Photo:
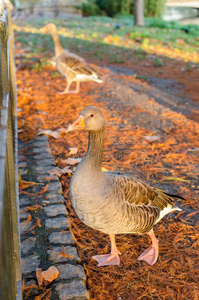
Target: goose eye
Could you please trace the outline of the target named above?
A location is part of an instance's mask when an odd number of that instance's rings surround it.
[[[90,117],[92,118],[94,115],[95,114],[91,114]]]

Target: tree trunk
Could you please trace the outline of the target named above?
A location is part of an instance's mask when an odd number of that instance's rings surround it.
[[[144,26],[144,0],[134,0],[134,25],[137,26]]]

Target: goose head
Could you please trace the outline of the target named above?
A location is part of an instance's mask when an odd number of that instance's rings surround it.
[[[45,27],[44,27],[39,30],[43,33],[51,33],[52,34],[57,32],[56,25],[52,23],[47,24]]]
[[[71,131],[77,129],[83,129],[89,131],[99,131],[105,128],[105,122],[104,117],[101,110],[98,108],[94,106],[88,106],[81,111],[76,121],[71,125],[69,125],[68,130],[69,131]]]

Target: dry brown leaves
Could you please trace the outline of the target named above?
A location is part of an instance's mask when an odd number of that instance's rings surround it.
[[[62,244],[60,251],[61,252],[53,251],[53,253],[54,253],[59,257],[69,258],[73,258],[73,256],[67,253],[66,252],[65,248]]]
[[[41,228],[42,227],[40,219],[37,217],[36,218],[36,222],[35,223],[29,230],[22,233],[21,232],[21,236],[26,234],[30,232],[34,233],[33,232],[33,230],[38,227]],[[29,222],[31,219],[32,218],[28,217],[25,222]]]
[[[50,300],[51,298],[52,292],[50,287],[50,289],[46,289],[46,288],[35,284],[32,282],[29,283],[25,285],[24,281],[23,280],[22,289],[24,297],[25,300],[31,299],[29,297],[33,294],[37,294],[37,296],[33,299],[36,300]]]

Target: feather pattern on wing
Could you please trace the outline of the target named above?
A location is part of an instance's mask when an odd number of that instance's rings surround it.
[[[91,80],[99,82],[102,82],[101,78],[98,76],[97,72],[92,69],[84,60],[80,60],[75,57],[68,52],[69,53],[63,53],[59,56],[56,59],[56,64],[58,69],[61,74],[74,81],[77,80],[82,81]]]

